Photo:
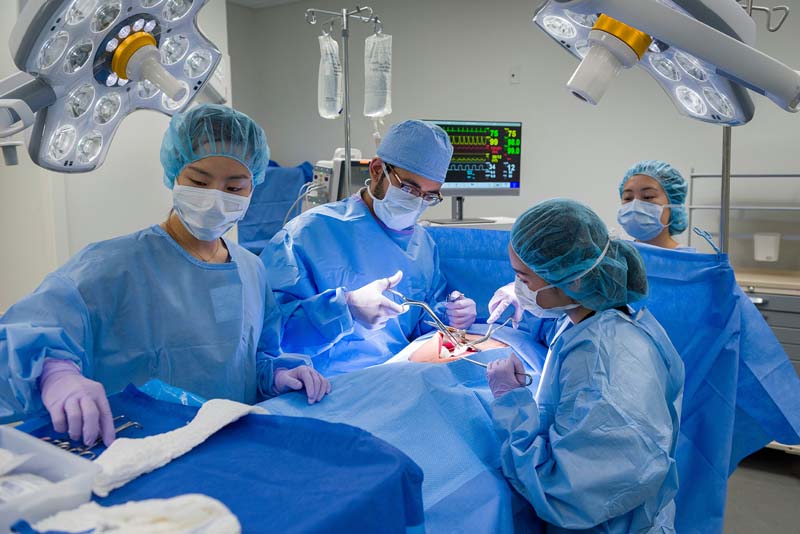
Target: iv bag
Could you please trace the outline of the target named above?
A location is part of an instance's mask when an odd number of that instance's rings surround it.
[[[391,97],[392,36],[381,33],[376,33],[366,38],[365,45],[365,77],[364,116],[374,118],[384,117],[392,113]]]
[[[328,119],[334,119],[341,115],[343,106],[343,95],[342,68],[339,57],[339,49],[338,44],[330,34],[319,36],[320,53],[321,55],[318,78],[318,111],[321,117]]]

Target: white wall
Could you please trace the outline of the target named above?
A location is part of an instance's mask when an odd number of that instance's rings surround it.
[[[127,117],[116,134],[104,165],[92,173],[67,175],[46,171],[34,165],[24,149],[19,150],[20,165],[12,167],[0,166],[0,251],[0,314],[21,297],[35,288],[44,276],[88,243],[132,232],[163,220],[171,205],[171,194],[162,184],[162,171],[159,160],[160,143],[169,118],[156,112],[140,111]],[[211,0],[199,14],[200,26],[206,34],[224,53],[228,53],[226,8],[224,0]],[[0,5],[0,35],[8,36],[16,18],[16,2],[2,1]],[[0,77],[16,70],[4,41],[0,53]]]
[[[523,121],[522,191],[520,197],[466,199],[466,216],[517,215],[538,200],[562,195],[588,202],[611,225],[616,225],[617,183],[629,165],[641,159],[656,158],[674,163],[687,177],[693,167],[701,172],[720,172],[721,129],[680,116],[654,81],[640,69],[624,72],[598,107],[591,107],[570,96],[563,86],[577,63],[531,23],[536,3],[525,0],[484,1],[480,0],[375,0],[368,2],[383,19],[385,32],[393,36],[393,112],[388,122],[414,118],[427,118]],[[316,112],[319,27],[304,23],[303,11],[310,7],[335,10],[345,5],[339,0],[313,0],[257,10],[228,5],[234,94],[238,107],[258,120],[267,132],[274,159],[284,165],[329,158],[334,148],[343,145],[342,120],[324,121]],[[782,111],[766,99],[755,95],[756,117],[748,125],[734,129],[733,172],[800,172],[796,145],[800,117]],[[363,106],[363,42],[372,27],[357,23],[351,33],[353,145],[372,155],[371,123],[360,114]],[[768,34],[762,18],[757,18],[760,49],[800,69],[800,0],[787,0],[793,12],[781,32]],[[790,198],[800,206],[800,179],[788,186]],[[449,216],[449,200],[425,216]],[[513,85],[508,81],[511,68],[521,68],[521,83]]]

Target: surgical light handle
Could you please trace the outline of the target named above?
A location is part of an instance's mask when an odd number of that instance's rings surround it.
[[[126,69],[128,78],[135,81],[148,80],[164,93],[168,97],[174,101],[180,101],[185,98],[188,91],[178,80],[163,67],[160,61],[160,53],[156,47],[152,45],[147,45],[139,49],[131,56]]]
[[[695,19],[654,0],[573,0],[559,3],[566,8],[584,12],[601,12],[638,29],[659,40],[681,49],[715,66],[717,73],[769,98],[780,107],[791,112],[797,112],[800,108],[800,73],[777,60]]]
[[[34,123],[36,112],[56,102],[57,96],[51,87],[41,79],[34,78],[25,73],[18,72],[0,81],[0,138],[8,137],[20,132]]]

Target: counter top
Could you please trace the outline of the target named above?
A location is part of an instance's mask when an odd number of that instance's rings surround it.
[[[735,269],[736,279],[739,285],[746,289],[751,286],[757,290],[764,289],[800,291],[800,271],[788,271],[745,269]]]

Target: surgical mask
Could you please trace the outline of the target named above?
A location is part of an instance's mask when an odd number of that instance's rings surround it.
[[[544,290],[556,287],[555,285],[548,285],[535,291],[529,289],[521,279],[517,277],[514,286],[515,294],[522,307],[537,317],[542,318],[560,318],[566,311],[577,308],[581,304],[575,303],[568,305],[551,308],[543,308],[538,304],[537,299],[539,293]]]
[[[659,235],[664,229],[667,226],[661,222],[661,219],[664,208],[673,206],[671,205],[660,205],[635,199],[621,206],[618,212],[617,220],[629,235],[640,241],[647,241],[652,239]]]
[[[384,165],[383,170],[389,184],[384,199],[378,199],[372,193],[368,186],[367,190],[373,201],[373,208],[377,217],[388,227],[397,231],[406,229],[414,225],[427,206],[422,199],[393,186]]]
[[[558,287],[552,283],[534,291],[528,288],[526,284],[518,277],[516,277],[514,287],[516,296],[521,306],[535,316],[541,318],[559,318],[569,310],[580,307],[579,303],[550,308],[544,308],[539,305],[537,299],[539,293],[545,290]],[[568,284],[580,279],[598,266],[602,261],[606,255],[610,246],[611,239],[609,239],[600,255],[590,267],[571,279],[564,281],[561,285]]]
[[[173,189],[173,207],[179,218],[190,233],[198,239],[204,241],[212,241],[219,238],[233,227],[237,222],[243,218],[249,206],[250,197],[233,194],[214,189],[209,189],[180,185],[176,184]]]

